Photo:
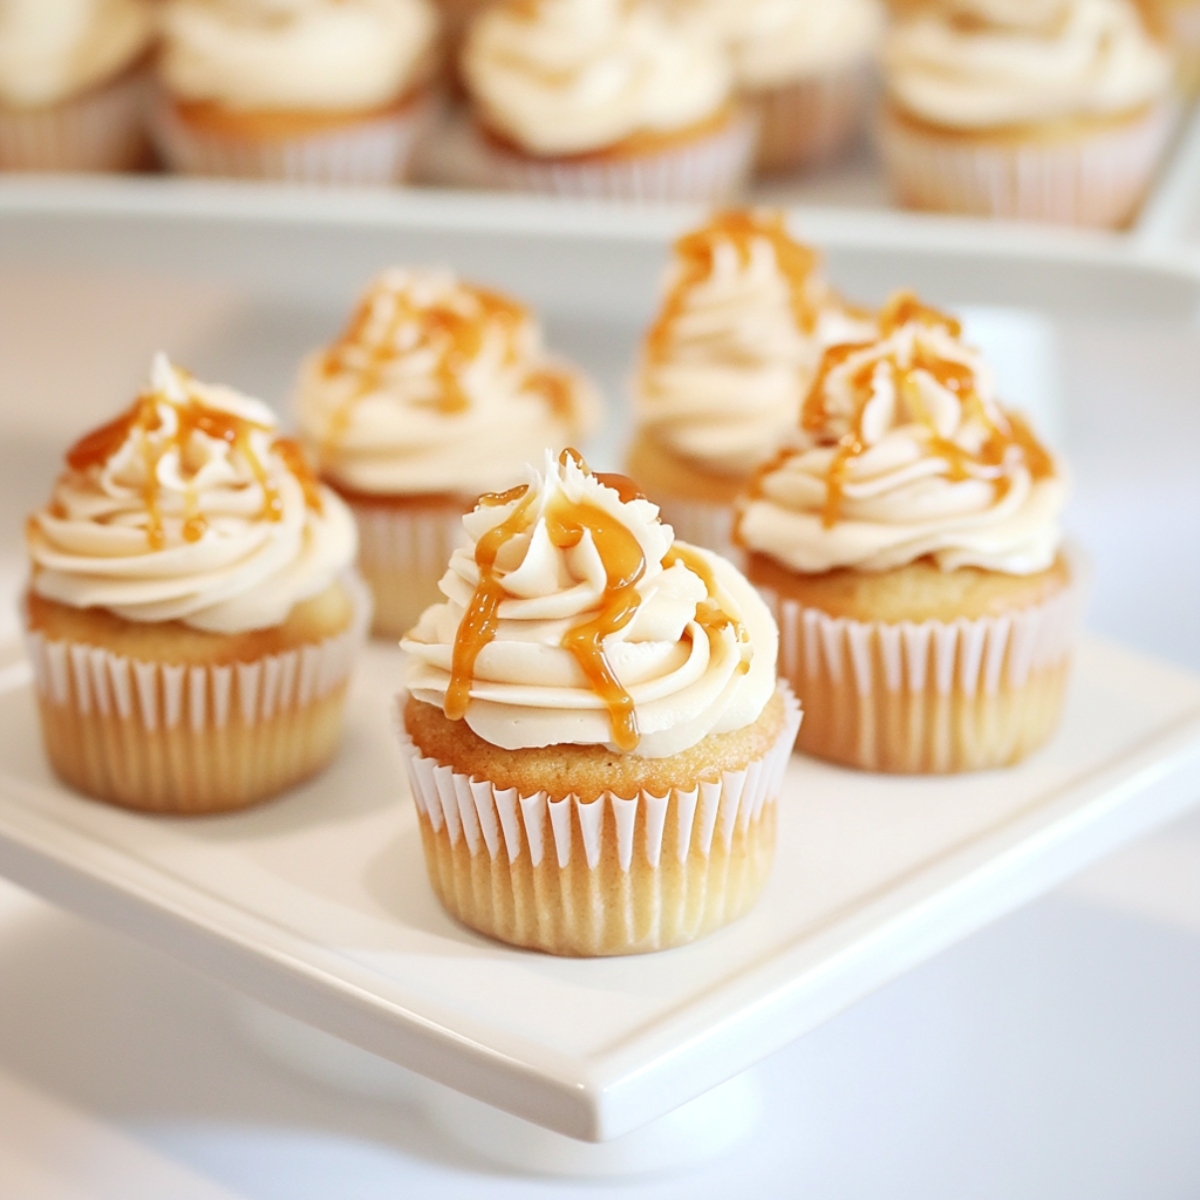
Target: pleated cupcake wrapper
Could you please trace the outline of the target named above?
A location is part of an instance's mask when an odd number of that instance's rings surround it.
[[[147,156],[146,110],[149,88],[147,71],[139,68],[83,94],[51,106],[28,110],[0,107],[0,169],[39,171],[106,171],[130,169],[142,165]]]
[[[1125,123],[1086,132],[1073,139],[999,142],[947,136],[915,128],[891,114],[883,116],[879,142],[893,190],[904,204],[932,210],[1113,228],[1127,223],[1136,212],[1172,134],[1177,112],[1175,105],[1164,103]]]
[[[814,165],[833,157],[849,145],[860,131],[873,82],[869,64],[854,64],[753,93],[748,96],[756,107],[760,120],[757,167],[765,171],[786,171]]]
[[[474,779],[421,753],[402,727],[401,744],[415,805],[439,834],[444,829],[453,847],[464,841],[472,857],[484,852],[494,863],[506,858],[510,865],[527,853],[535,868],[547,858],[561,868],[570,866],[576,832],[588,867],[595,870],[601,860],[605,811],[612,811],[620,869],[628,874],[637,854],[653,870],[669,855],[681,863],[697,853],[707,858],[716,844],[728,851],[736,834],[761,820],[766,806],[776,803],[801,719],[800,707],[789,687],[782,685],[786,709],[785,726],[768,753],[737,771],[723,773],[719,779],[657,797],[645,791],[627,799],[608,793],[586,804],[574,796],[553,800],[545,791],[522,797],[516,788],[502,789],[485,780]],[[645,811],[641,844],[635,844],[639,808]],[[668,828],[667,814],[673,804],[677,815],[673,830]]]
[[[152,107],[151,131],[159,153],[170,168],[184,174],[334,185],[386,185],[404,180],[416,146],[432,118],[433,104],[422,99],[399,111],[300,136],[272,138],[236,137],[194,127],[178,115],[169,98],[160,95]]]
[[[369,506],[349,501],[359,531],[359,569],[374,593],[374,630],[378,635],[400,637],[412,627],[426,607],[442,599],[437,587],[454,550],[467,540],[461,518],[471,505],[465,499],[461,511],[445,507],[420,508]]]
[[[637,202],[718,201],[741,191],[753,164],[758,126],[752,113],[740,114],[719,130],[653,153],[638,156],[585,159],[541,159],[508,152],[478,137],[482,186],[575,198]]]

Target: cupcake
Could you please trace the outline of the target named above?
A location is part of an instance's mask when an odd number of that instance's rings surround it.
[[[888,772],[951,772],[1013,764],[1048,739],[1059,717],[1078,607],[1078,568],[1062,550],[1059,519],[1066,491],[1062,470],[1020,417],[998,405],[989,371],[976,352],[962,343],[959,324],[902,293],[882,313],[878,340],[828,350],[791,444],[759,471],[740,507],[737,534],[749,553],[748,575],[766,596],[781,625],[781,674],[793,684],[809,714],[799,744],[804,752],[845,765]]]
[[[355,552],[354,521],[342,502],[311,475],[297,443],[279,437],[271,411],[256,400],[194,380],[158,357],[149,387],[126,412],[73,445],[48,505],[31,517],[26,528],[32,571],[24,609],[44,741],[51,767],[66,783],[93,797],[138,810],[195,814],[239,808],[265,798],[321,770],[336,752],[351,661],[368,619],[365,592],[347,573]]]
[[[753,469],[776,450],[794,425],[826,344],[869,337],[875,331],[872,321],[848,308],[822,278],[817,253],[791,239],[781,213],[730,210],[677,242],[661,309],[645,340],[634,386],[637,426],[627,468],[662,510],[664,517],[686,539],[737,559],[731,537],[734,497],[746,484]]]
[[[1157,29],[1161,31],[1175,54],[1178,79],[1183,90],[1192,97],[1200,92],[1200,0],[1144,0],[1150,7],[1150,13]]]
[[[743,915],[758,897],[772,862],[778,795],[800,717],[794,698],[775,679],[777,632],[764,603],[734,567],[714,554],[680,543],[628,478],[593,474],[570,450],[506,492],[484,496],[464,521],[471,543],[455,552],[441,586],[447,602],[428,610],[402,644],[410,657],[403,744],[432,886],[446,909],[466,925],[500,940],[557,954],[592,956],[652,951],[691,941]]]
[[[159,71],[163,88],[154,123],[159,150],[170,167],[185,173],[339,184],[385,184],[402,180],[432,104],[431,80],[437,66],[437,14],[428,0],[167,0],[162,18],[164,41]]]
[[[845,148],[860,132],[872,88],[876,55],[884,27],[884,11],[876,0],[688,0],[677,0],[682,10],[703,22],[730,49],[736,86],[759,116],[758,168],[764,171],[792,170],[822,162]]]
[[[114,171],[140,166],[147,153],[143,114],[147,72],[146,61],[154,30],[153,6],[146,0],[5,0],[0,6],[0,170],[69,171]]]
[[[462,282],[447,270],[393,270],[385,271],[369,286],[345,332],[332,346],[310,355],[301,368],[296,397],[302,431],[324,481],[340,493],[355,513],[360,535],[359,567],[375,595],[375,634],[399,638],[440,595],[437,586],[451,553],[463,536],[461,517],[472,508],[479,489],[505,487],[524,464],[548,448],[559,449],[593,426],[601,403],[584,374],[545,351],[540,326],[528,310],[512,299]]]
[[[899,23],[889,36],[885,57],[887,102],[880,130],[881,146],[894,193],[904,204],[925,209],[1106,227],[1121,227],[1135,216],[1170,136],[1176,108],[1170,98],[1171,62],[1166,50],[1149,35],[1132,0],[951,0]]]
[[[485,10],[469,29],[461,66],[475,116],[483,177],[494,186],[564,195],[629,200],[713,200],[730,194],[742,185],[753,157],[754,121],[733,101],[731,66],[718,42],[691,22],[670,19],[665,8],[651,0],[503,0]]]

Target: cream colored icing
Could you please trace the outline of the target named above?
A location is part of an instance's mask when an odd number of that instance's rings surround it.
[[[794,425],[826,345],[863,339],[874,335],[873,321],[849,311],[822,279],[816,254],[789,237],[781,215],[733,211],[681,240],[666,281],[664,308],[646,341],[635,387],[637,418],[642,429],[670,452],[708,471],[727,477],[744,477],[776,449]]]
[[[1068,490],[1060,469],[1025,431],[1020,419],[997,404],[991,373],[975,351],[961,343],[957,328],[926,313],[903,319],[871,346],[831,351],[792,445],[758,475],[749,497],[741,502],[738,531],[744,545],[804,574],[844,567],[881,572],[930,555],[945,571],[968,565],[1014,574],[1031,574],[1051,566],[1061,542],[1060,516]]]
[[[670,19],[660,5],[622,0],[508,0],[485,11],[470,28],[462,59],[467,86],[485,124],[532,154],[549,156],[577,154],[612,146],[637,133],[677,131],[717,115],[731,94],[731,67],[715,40],[691,23]]]
[[[351,492],[410,495],[448,493],[471,496],[511,484],[526,462],[538,459],[546,448],[559,449],[592,430],[601,408],[595,388],[580,371],[547,353],[539,324],[528,310],[510,299],[464,283],[447,270],[395,269],[383,272],[367,290],[346,334],[333,346],[309,356],[302,367],[296,398],[303,435],[326,478]]]
[[[431,69],[439,19],[429,0],[168,0],[163,13],[164,44],[160,70],[169,92],[185,101],[216,103],[234,111],[351,111],[388,105],[422,82]]]
[[[564,641],[569,631],[598,616],[603,606],[608,578],[605,562],[590,532],[568,550],[556,546],[549,531],[557,513],[575,506],[591,506],[634,538],[645,561],[632,620],[602,641],[607,664],[632,699],[639,739],[633,753],[654,759],[685,751],[709,734],[737,730],[757,720],[775,689],[777,631],[763,600],[729,562],[705,550],[685,548],[711,575],[715,592],[683,561],[669,559],[675,539],[653,504],[642,498],[622,500],[618,492],[568,459],[565,466],[548,454],[543,475],[529,469],[529,487],[534,493],[494,507],[481,505],[463,519],[471,544],[455,552],[441,586],[447,602],[428,609],[402,645],[411,657],[407,685],[417,699],[445,709],[457,636],[480,581],[477,548],[486,535],[510,518],[518,505],[529,501],[520,531],[504,543],[496,559],[503,594],[495,637],[480,653],[473,670],[465,719],[472,730],[493,745],[513,750],[560,744],[605,745],[616,751],[611,715]],[[704,621],[702,608],[731,618],[723,624]]]
[[[0,104],[12,107],[29,108],[51,105],[65,100],[120,73],[148,48],[154,32],[153,8],[146,0],[0,0]]]
[[[146,425],[128,429],[99,462],[76,469],[69,467],[56,484],[50,504],[31,518],[27,537],[34,570],[31,585],[36,594],[76,608],[102,608],[137,623],[178,620],[202,631],[237,633],[281,624],[295,604],[324,590],[352,563],[357,549],[354,521],[345,505],[328,488],[312,494],[312,482],[297,475],[278,438],[276,420],[266,405],[226,388],[199,383],[157,357],[149,389],[140,401],[154,410]],[[182,414],[193,401],[250,423],[245,445],[198,429],[180,438]],[[159,534],[146,495],[155,492]],[[202,532],[189,524],[202,517]]]
[[[1101,116],[1127,113],[1164,98],[1171,83],[1171,62],[1166,50],[1150,37],[1132,0],[956,0],[939,11],[923,13],[898,25],[889,36],[885,53],[887,87],[894,101],[913,115],[940,126],[967,129],[995,128],[1078,116]]]

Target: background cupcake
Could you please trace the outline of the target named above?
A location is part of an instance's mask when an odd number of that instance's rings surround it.
[[[153,6],[146,0],[5,0],[0,6],[0,170],[93,171],[122,170],[140,165],[147,152],[145,130],[146,58],[153,36]]]
[[[375,632],[399,638],[438,597],[437,584],[452,550],[463,538],[461,519],[481,489],[507,487],[525,463],[548,447],[558,449],[589,429],[598,417],[599,399],[590,383],[578,370],[546,353],[539,325],[527,309],[507,297],[461,282],[448,270],[385,271],[367,290],[341,339],[313,355],[302,366],[297,394],[301,427],[324,479],[350,502],[361,532],[360,566],[375,595]]]
[[[1166,50],[1150,37],[1132,0],[949,0],[899,23],[889,35],[884,62],[888,99],[881,130],[881,145],[894,193],[901,202],[920,208],[1101,226],[1121,226],[1134,216],[1170,136],[1175,108],[1170,100],[1171,62]]]
[[[171,168],[188,173],[335,183],[387,183],[403,179],[417,138],[430,114],[432,77],[437,67],[437,15],[428,0],[168,0],[163,12],[164,42],[159,70],[164,93],[156,112],[155,131],[160,151]]]
[[[90,795],[129,807],[161,812],[198,813],[237,808],[267,797],[324,767],[336,749],[351,658],[368,619],[361,587],[345,576],[356,550],[353,520],[343,504],[310,474],[297,444],[279,437],[271,411],[255,400],[193,380],[158,358],[149,389],[124,414],[74,445],[49,502],[27,524],[32,573],[26,601],[26,619],[45,744],[52,767],[65,781]]]
[[[649,951],[693,940],[741,915],[757,899],[772,860],[776,799],[800,715],[789,693],[775,688],[776,630],[761,599],[728,561],[678,542],[627,478],[594,475],[569,451],[557,461],[547,454],[545,473],[502,495],[484,496],[465,522],[473,544],[456,552],[442,585],[447,602],[430,609],[402,645],[410,653],[405,748],[431,881],[444,906],[464,923],[502,940],[559,954],[592,955]]]
[[[901,294],[880,314],[881,335],[874,344],[837,346],[827,352],[792,444],[761,469],[741,507],[738,533],[749,553],[748,575],[767,596],[781,625],[781,672],[795,687],[808,713],[799,748],[846,765],[895,772],[943,772],[1007,765],[1046,741],[1058,721],[1078,606],[1076,570],[1062,551],[1059,518],[1067,490],[1061,469],[1018,415],[999,407],[987,366],[961,341],[958,323]]]
[[[753,157],[754,121],[733,102],[731,68],[726,54],[711,36],[691,23],[670,19],[665,8],[649,0],[503,0],[485,10],[469,29],[461,67],[472,104],[487,178],[495,186],[579,196],[655,200],[715,199],[729,194],[743,183]]]
[[[873,336],[873,321],[850,310],[822,278],[817,253],[791,238],[781,213],[730,210],[676,243],[661,310],[645,340],[635,382],[637,430],[628,458],[629,469],[684,539],[736,557],[738,552],[731,542],[732,502],[756,466],[773,453],[794,425],[827,343]]]

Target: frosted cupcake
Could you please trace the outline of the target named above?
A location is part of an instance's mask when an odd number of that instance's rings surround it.
[[[195,381],[159,356],[149,389],[122,415],[72,446],[48,506],[31,516],[26,534],[33,569],[24,608],[44,740],[51,766],[64,781],[93,797],[140,810],[200,814],[238,808],[270,796],[325,767],[339,742],[344,697],[353,654],[365,631],[368,605],[361,586],[346,574],[356,551],[353,520],[343,504],[309,473],[298,444],[279,437],[271,411],[255,400]]]
[[[958,323],[901,294],[884,310],[877,342],[831,348],[808,399],[793,443],[759,471],[740,511],[738,533],[749,553],[748,575],[766,596],[781,625],[781,674],[793,683],[809,715],[799,742],[802,751],[846,765],[892,772],[948,772],[1006,765],[1023,757],[1050,737],[1059,717],[1078,605],[1077,571],[1062,549],[1059,519],[1067,490],[1061,469],[1019,416],[998,405],[989,371],[976,352],[962,343]]]
[[[186,173],[348,184],[382,184],[402,180],[432,104],[431,78],[437,66],[437,14],[428,0],[168,0],[163,13],[164,42],[159,71],[165,94],[156,112],[155,131],[160,151],[171,168]]]
[[[1150,37],[1132,0],[951,0],[936,10],[923,11],[896,26],[888,40],[884,65],[888,98],[881,129],[881,144],[894,193],[906,205],[937,210],[1110,227],[1127,224],[1138,208],[1170,136],[1175,110],[1170,98],[1171,62],[1166,50]]]
[[[661,310],[646,338],[635,382],[636,432],[627,467],[683,538],[737,559],[730,537],[733,498],[745,486],[754,467],[771,455],[794,426],[826,344],[872,336],[874,322],[848,308],[822,279],[817,253],[790,237],[781,213],[731,210],[677,242]]]
[[[455,553],[442,584],[446,602],[427,611],[402,645],[410,655],[404,746],[431,882],[447,911],[469,926],[510,943],[564,955],[603,955],[651,951],[694,940],[745,913],[761,892],[773,855],[777,797],[800,717],[794,698],[775,681],[777,633],[763,601],[728,561],[680,543],[627,478],[593,474],[569,451],[508,493],[484,496],[464,521],[471,544]]]
[[[146,59],[154,31],[153,7],[145,0],[5,0],[0,6],[0,170],[77,171],[120,171],[140,165],[147,151],[144,123]]]
[[[753,156],[754,122],[733,100],[731,68],[725,53],[710,35],[689,22],[670,19],[664,7],[649,0],[503,0],[484,11],[469,30],[462,61],[464,80],[473,104],[485,174],[495,186],[567,195],[635,200],[711,200],[728,195],[743,183]]]
[[[1175,54],[1178,77],[1183,90],[1193,96],[1200,92],[1200,0],[1147,0],[1157,28],[1161,30]]]
[[[839,153],[860,131],[870,95],[876,57],[884,27],[884,12],[876,0],[679,0],[680,9],[701,21],[721,39],[731,52],[736,86],[758,113],[760,125],[757,166],[765,171],[788,170],[812,165]]]
[[[437,585],[452,551],[462,538],[461,516],[472,508],[479,489],[507,486],[529,460],[570,443],[594,425],[601,404],[585,375],[545,350],[539,325],[528,310],[510,298],[461,282],[449,271],[395,269],[383,273],[369,286],[344,334],[331,346],[308,357],[301,370],[296,396],[303,435],[318,463],[322,478],[350,503],[360,530],[360,567],[375,596],[375,633],[399,638],[439,596]]]

